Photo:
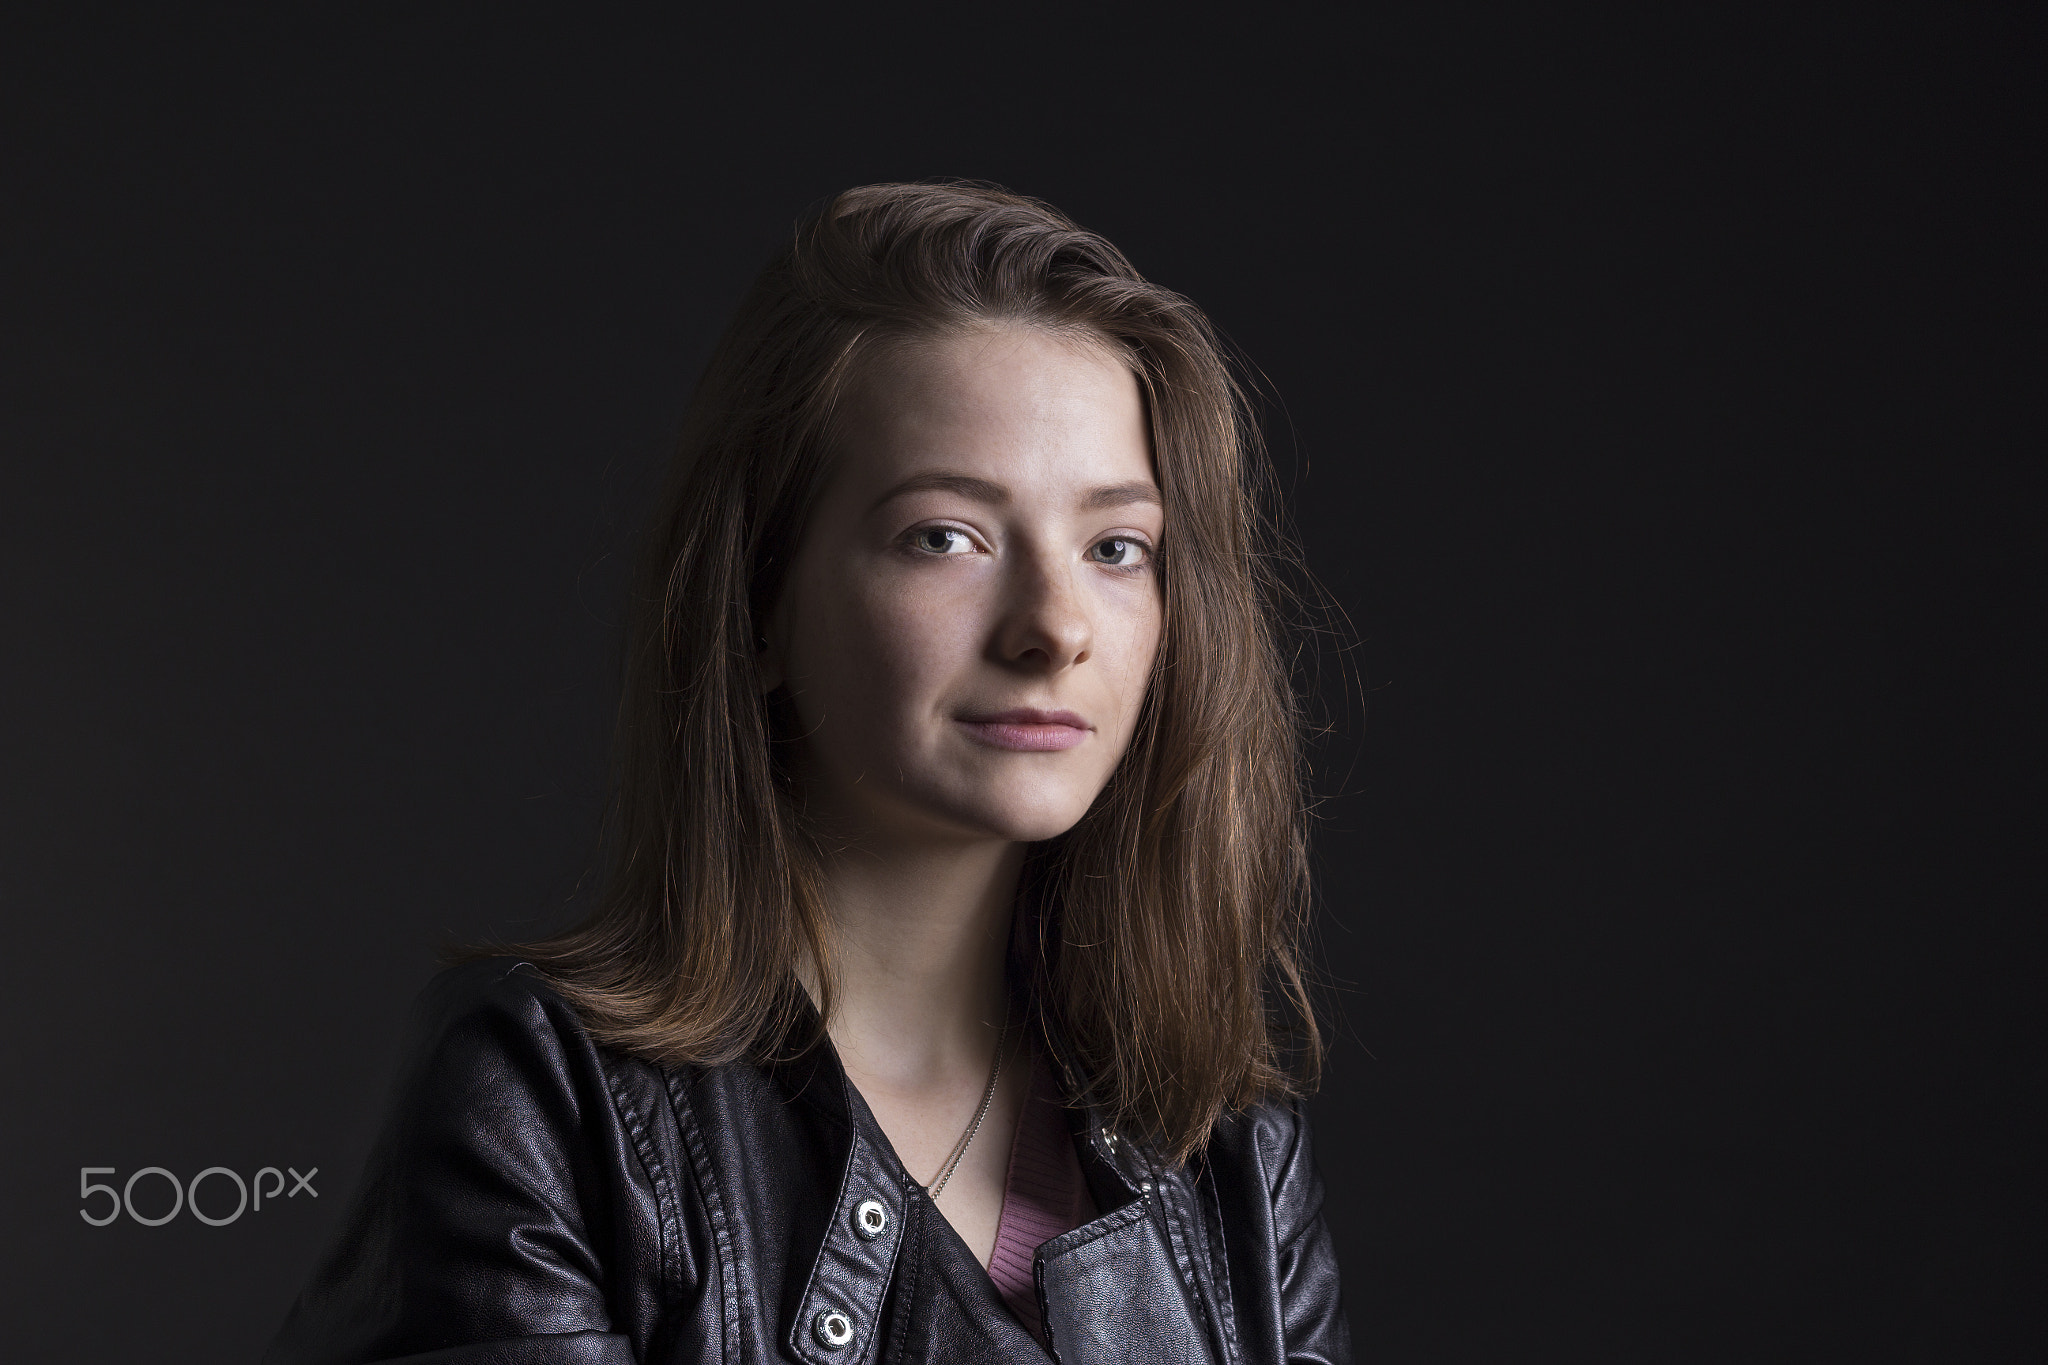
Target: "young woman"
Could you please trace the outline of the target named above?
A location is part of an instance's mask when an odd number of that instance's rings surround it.
[[[452,968],[423,997],[411,1061],[341,1238],[268,1355],[272,1362],[1118,1361],[1343,1362],[1350,1356],[1318,1178],[1295,1097],[1313,1081],[1320,1048],[1298,952],[1307,894],[1295,714],[1276,624],[1262,457],[1208,323],[1188,301],[1141,278],[1112,246],[1039,202],[967,185],[880,185],[845,192],[805,224],[749,294],[696,392],[635,599],[606,899],[571,932]]]

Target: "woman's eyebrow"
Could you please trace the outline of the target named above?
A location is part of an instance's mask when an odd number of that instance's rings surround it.
[[[890,487],[869,508],[870,515],[896,498],[915,493],[935,491],[950,492],[974,501],[990,505],[1005,505],[1012,497],[1008,488],[990,480],[967,474],[940,470],[923,472],[909,477]],[[1162,506],[1160,491],[1147,479],[1090,488],[1079,504],[1087,510],[1100,510],[1136,504]]]
[[[927,471],[910,477],[890,487],[868,509],[872,513],[896,498],[917,492],[938,491],[952,492],[974,501],[995,505],[1007,503],[1010,497],[1009,490],[1002,485],[976,476],[946,471]]]
[[[1163,505],[1159,490],[1152,482],[1140,480],[1091,489],[1081,504],[1089,510],[1101,510],[1135,504]]]

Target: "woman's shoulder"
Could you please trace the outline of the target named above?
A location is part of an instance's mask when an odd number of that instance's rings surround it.
[[[1213,1127],[1202,1157],[1202,1167],[1213,1177],[1223,1203],[1264,1209],[1284,1236],[1287,1230],[1312,1222],[1319,1215],[1323,1200],[1322,1183],[1313,1150],[1310,1120],[1300,1098],[1266,1100],[1244,1110],[1225,1113]]]
[[[568,1005],[531,963],[508,955],[464,959],[441,969],[427,983],[418,995],[415,1011],[422,1021],[451,1021],[470,1016],[506,1013],[525,1018],[555,1014],[557,1007],[566,1011]]]
[[[452,1113],[520,1105],[541,1105],[563,1116],[600,1100],[626,1059],[610,1056],[591,1039],[575,1009],[532,965],[510,956],[464,960],[433,975],[415,999],[407,1026],[405,1054],[400,1071],[400,1091],[430,1112]]]
[[[1297,1097],[1268,1099],[1238,1111],[1226,1111],[1212,1128],[1207,1148],[1211,1160],[1253,1161],[1265,1167],[1304,1159],[1310,1140],[1310,1124],[1303,1101]]]
[[[1216,1212],[1228,1232],[1222,1239],[1239,1305],[1238,1331],[1247,1341],[1260,1343],[1248,1356],[1294,1361],[1343,1362],[1351,1360],[1348,1326],[1343,1312],[1339,1270],[1324,1210],[1323,1184],[1312,1152],[1310,1122],[1300,1099],[1268,1101],[1224,1116],[1214,1127],[1204,1154],[1204,1179],[1211,1180]]]
[[[574,1010],[531,965],[511,956],[468,959],[442,969],[427,982],[412,1003],[408,1033],[414,1044],[509,1043],[523,1037],[539,1043],[552,1039],[555,1046],[570,1045],[584,1032]]]
[[[414,1001],[406,1049],[383,1123],[351,1196],[345,1225],[268,1357],[295,1362],[441,1357],[440,1346],[538,1335],[584,1335],[625,1359],[625,1338],[615,1334],[651,1316],[659,1289],[631,1249],[660,1239],[649,1162],[667,1158],[621,1120],[621,1079],[602,1058],[564,999],[516,959],[466,961],[436,974]]]

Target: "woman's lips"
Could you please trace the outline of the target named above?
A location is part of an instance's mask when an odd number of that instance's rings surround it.
[[[1091,727],[1073,712],[1018,709],[997,714],[959,718],[957,722],[975,739],[992,747],[1018,751],[1058,751],[1075,747],[1088,737]]]

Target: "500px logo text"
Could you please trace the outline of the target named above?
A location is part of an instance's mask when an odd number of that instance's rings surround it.
[[[78,1211],[81,1218],[92,1226],[107,1226],[125,1214],[134,1222],[151,1227],[167,1224],[187,1209],[197,1220],[215,1227],[230,1225],[249,1211],[261,1211],[265,1199],[292,1198],[303,1192],[317,1199],[318,1193],[311,1183],[319,1168],[312,1168],[302,1175],[293,1168],[262,1167],[249,1182],[230,1168],[216,1166],[203,1169],[184,1184],[164,1167],[150,1166],[133,1171],[118,1191],[113,1185],[94,1182],[92,1176],[117,1174],[115,1167],[81,1167],[81,1201],[104,1195],[108,1202],[100,1216],[84,1206]],[[169,1211],[154,1217],[136,1210],[134,1198],[138,1182],[152,1177],[169,1185],[172,1198]],[[215,1182],[208,1195],[217,1214],[227,1198],[221,1182],[230,1182],[236,1191],[234,1209],[223,1216],[208,1213],[200,1207],[200,1189],[210,1178]],[[294,1182],[286,1193],[286,1172]],[[270,1189],[265,1188],[266,1176],[273,1180]]]

